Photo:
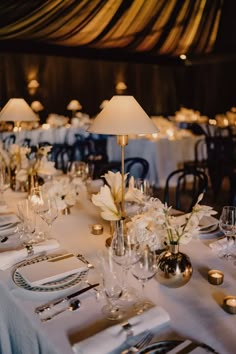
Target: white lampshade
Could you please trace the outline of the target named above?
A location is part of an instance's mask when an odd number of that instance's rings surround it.
[[[141,134],[150,134],[158,132],[157,128],[133,96],[120,96],[116,95],[118,96],[113,96],[111,100],[107,103],[105,107],[97,116],[94,121],[89,128],[88,131],[93,133],[104,134],[118,135]]]
[[[68,111],[69,110],[72,110],[73,111],[82,109],[82,106],[78,100],[71,100],[67,106]]]
[[[39,112],[43,110],[44,108],[44,107],[40,101],[34,101],[31,103],[31,107],[34,112]]]
[[[24,122],[27,122],[38,121],[39,118],[37,116],[33,111],[31,108],[24,99],[20,98],[13,98],[9,100],[0,113],[0,121]]]

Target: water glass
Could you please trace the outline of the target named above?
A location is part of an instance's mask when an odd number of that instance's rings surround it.
[[[227,246],[226,252],[224,252],[222,256],[220,253],[220,257],[228,260],[235,259],[236,255],[233,254],[229,252],[229,248],[231,239],[235,239],[236,233],[236,207],[234,206],[224,206],[221,213],[219,220],[219,226],[221,230],[227,238],[228,248]]]

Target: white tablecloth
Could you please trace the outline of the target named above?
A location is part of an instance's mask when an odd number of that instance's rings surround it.
[[[221,354],[235,354],[236,340],[235,316],[226,313],[222,308],[223,296],[232,294],[236,295],[235,278],[235,267],[229,262],[219,259],[208,246],[209,240],[192,240],[188,246],[181,246],[181,251],[187,253],[191,260],[193,268],[193,274],[189,283],[182,287],[175,289],[168,288],[161,285],[154,278],[146,284],[146,294],[155,304],[164,308],[170,315],[170,326],[162,333],[158,333],[156,339],[160,340],[164,338],[174,339],[178,338],[187,339],[203,342],[211,346]],[[113,323],[103,321],[101,310],[102,302],[96,300],[95,291],[91,291],[81,296],[81,308],[75,312],[69,311],[46,323],[41,323],[34,311],[35,307],[57,297],[75,291],[76,287],[67,291],[47,293],[29,291],[17,287],[11,279],[11,270],[0,272],[0,279],[8,288],[11,294],[19,305],[19,311],[27,312],[27,316],[32,322],[32,326],[37,332],[37,325],[42,329],[40,336],[42,341],[42,332],[50,342],[53,348],[60,354],[72,354],[71,344],[84,338]],[[101,220],[96,208],[84,197],[76,206],[71,209],[71,214],[66,216],[60,215],[53,226],[53,236],[59,240],[62,247],[75,254],[82,253],[93,263],[97,250],[104,248],[104,243],[109,234],[109,225]],[[224,272],[225,278],[223,285],[215,286],[208,283],[207,278],[207,269],[218,269]],[[95,236],[90,233],[92,223],[103,223],[105,228],[104,235]],[[20,194],[7,191],[6,196],[14,209],[17,199],[21,198]],[[96,270],[89,270],[89,282],[97,281],[99,278]],[[139,283],[129,274],[129,283],[136,287],[138,292],[141,291]],[[21,326],[21,316],[15,316],[15,323],[16,329]],[[4,306],[4,297],[0,296],[0,306]],[[97,354],[103,354],[98,347]],[[1,248],[8,246],[1,244]],[[41,354],[47,353],[42,350]],[[23,354],[32,354],[27,352]]]
[[[64,127],[44,129],[40,128],[31,130],[22,130],[18,133],[14,132],[4,132],[0,135],[2,140],[8,136],[12,134],[16,136],[16,142],[19,143],[26,139],[30,139],[30,145],[36,145],[43,142],[47,142],[51,144],[56,144],[54,143],[60,144],[67,143],[72,146],[76,140],[75,134],[79,134],[86,137],[90,134],[84,130],[86,129],[81,128],[77,128],[70,126],[72,127]]]
[[[194,146],[196,141],[203,137],[195,136],[187,137],[179,139],[170,140],[166,138],[162,138],[152,141],[145,138],[135,139],[129,139],[129,143],[125,148],[125,158],[136,157],[141,157],[145,159],[149,162],[149,172],[147,177],[151,183],[159,187],[164,187],[167,176],[176,169],[180,168],[184,161],[194,160]],[[116,144],[116,137],[108,137],[107,150],[109,161],[116,160],[120,161],[121,155],[120,147]]]

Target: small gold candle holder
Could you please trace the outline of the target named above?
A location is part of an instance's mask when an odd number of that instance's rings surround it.
[[[223,304],[223,308],[224,306],[225,311],[231,314],[236,314],[236,296],[227,296],[225,298],[224,296]]]
[[[97,235],[101,235],[103,232],[103,226],[100,224],[96,224],[92,225],[92,231],[91,229],[92,234]]]
[[[215,285],[219,285],[223,283],[224,277],[224,273],[218,270],[212,269],[214,270],[209,270],[208,273],[208,282],[211,284]]]

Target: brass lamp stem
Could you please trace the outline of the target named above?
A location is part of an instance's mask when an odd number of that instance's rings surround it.
[[[128,143],[128,135],[118,135],[117,138],[117,144],[121,146],[121,175],[122,179],[121,186],[121,213],[122,217],[125,217],[125,206],[124,208],[125,202],[125,171],[124,164],[125,156],[124,149],[125,147]]]

